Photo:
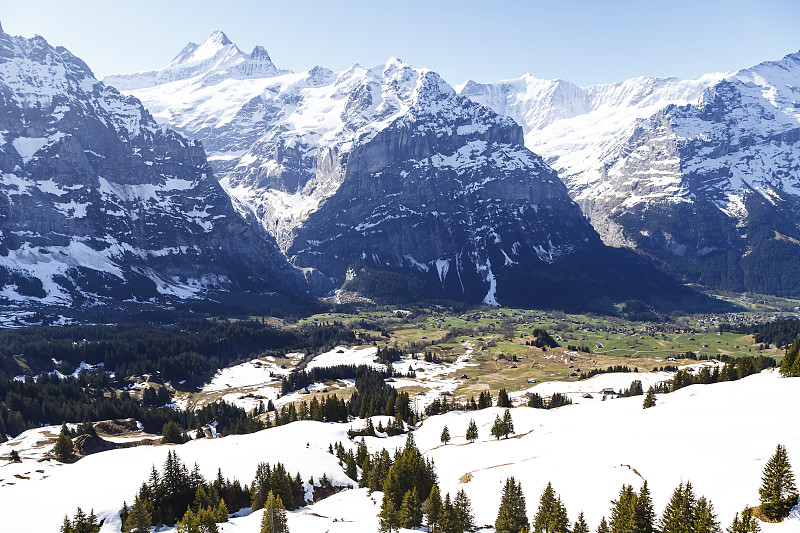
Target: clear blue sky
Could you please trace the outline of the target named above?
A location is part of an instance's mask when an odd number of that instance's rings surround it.
[[[516,77],[527,71],[540,78],[562,78],[584,85],[616,81],[640,75],[694,78],[706,72],[738,69],[800,50],[800,0],[650,0],[628,1],[618,0],[483,1],[461,0],[395,1],[299,0],[269,1],[87,0],[5,0],[0,8],[0,22],[7,33],[26,36],[41,34],[52,44],[62,45],[86,61],[98,76],[161,68],[189,41],[200,42],[218,28],[247,53],[258,43],[267,49],[278,67],[300,72],[319,64],[338,71],[355,63],[372,67],[395,55],[413,66],[433,68],[454,85],[468,78],[484,81]]]

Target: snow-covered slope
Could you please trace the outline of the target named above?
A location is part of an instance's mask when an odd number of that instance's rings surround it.
[[[88,66],[62,47],[52,47],[40,36],[29,39],[7,35],[0,30],[0,300],[5,305],[49,305],[91,307],[103,302],[154,302],[168,298],[186,298],[217,290],[302,290],[301,279],[266,236],[254,230],[242,220],[212,174],[200,145],[155,122],[137,99],[126,96],[96,80]]]
[[[625,482],[639,488],[644,478],[648,481],[657,514],[661,514],[673,489],[682,481],[690,480],[698,493],[711,499],[724,529],[744,506],[757,504],[762,469],[778,443],[785,444],[796,471],[800,456],[800,427],[787,422],[791,406],[800,402],[799,378],[779,378],[777,372],[767,371],[735,382],[691,386],[667,395],[659,395],[656,407],[642,410],[642,397],[622,398],[569,406],[549,411],[522,407],[511,410],[517,437],[498,441],[489,436],[489,427],[501,409],[493,408],[476,412],[454,412],[427,419],[414,434],[420,450],[434,461],[442,491],[452,494],[462,487],[469,495],[479,525],[494,523],[504,480],[513,475],[522,485],[532,518],[540,494],[549,480],[561,496],[573,521],[581,510],[594,531],[601,517],[608,516],[610,503]],[[298,422],[248,435],[194,441],[180,446],[147,446],[100,453],[71,464],[36,462],[22,454],[23,463],[0,465],[0,499],[15,512],[4,515],[4,532],[57,530],[65,514],[73,515],[76,507],[93,508],[100,518],[105,518],[104,532],[119,531],[118,512],[124,499],[129,504],[152,465],[161,466],[168,450],[175,449],[185,463],[197,462],[203,475],[212,478],[220,467],[225,475],[250,483],[259,461],[283,462],[290,472],[300,471],[302,479],[319,479],[323,473],[339,484],[349,483],[336,459],[327,453],[328,443],[340,441],[346,446],[355,446],[345,437],[348,427],[364,424],[363,420],[345,424]],[[352,490],[290,514],[289,523],[292,532],[341,531],[375,531],[381,494],[375,493],[372,501],[364,490]],[[261,516],[257,513],[219,526],[222,532],[257,533]],[[403,446],[405,436],[365,439],[370,451]],[[796,510],[792,518],[780,525],[762,524],[763,533],[785,533],[800,528],[800,516]],[[481,436],[475,444],[467,444],[464,435],[470,418],[475,418]],[[446,447],[439,444],[443,426],[447,424],[453,440]],[[0,445],[0,456],[11,451],[7,443]],[[82,479],[81,491],[73,490],[75,479]],[[11,486],[4,481],[17,476]]]
[[[320,67],[301,73],[231,75],[231,69],[206,64],[191,77],[132,90],[159,119],[204,142],[217,176],[243,214],[275,238],[281,249],[295,265],[320,272],[330,288],[359,277],[363,267],[400,274],[404,278],[391,284],[397,297],[398,284],[415,286],[418,292],[402,290],[404,298],[448,297],[492,304],[547,304],[560,289],[549,294],[532,289],[541,278],[563,278],[576,297],[590,300],[598,296],[594,289],[576,289],[571,283],[586,272],[579,258],[604,256],[601,243],[550,167],[523,146],[522,131],[513,121],[460,96],[434,72],[392,59],[372,69],[355,65],[339,74]],[[616,271],[616,259],[602,259],[609,267],[593,270],[589,277]],[[201,48],[225,50],[214,34]],[[588,284],[614,293],[608,280],[595,279]],[[624,298],[650,292],[640,287]],[[149,83],[141,77],[131,86],[142,87]],[[366,284],[356,284],[363,293]]]
[[[784,59],[725,74],[709,74],[695,80],[637,78],[614,84],[581,88],[560,80],[548,81],[528,77],[489,84],[466,83],[459,88],[462,94],[513,117],[526,128],[525,145],[543,155],[556,170],[606,243],[634,247],[658,259],[668,270],[692,280],[730,289],[787,294],[800,293],[800,278],[784,275],[798,256],[798,180],[800,176],[800,92],[800,54],[787,55]]]

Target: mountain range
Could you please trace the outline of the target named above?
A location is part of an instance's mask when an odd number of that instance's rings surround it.
[[[140,99],[158,120],[205,144],[213,170],[243,216],[274,238],[287,258],[320,286],[413,300],[436,297],[504,305],[553,305],[556,301],[589,303],[608,297],[668,300],[686,291],[663,291],[671,282],[631,254],[622,254],[603,245],[551,167],[524,146],[522,128],[513,120],[460,95],[435,72],[412,67],[395,58],[371,69],[355,65],[339,73],[318,66],[298,75],[276,68],[262,47],[246,55],[221,32],[215,32],[202,45],[190,44],[161,70],[107,78],[103,80]],[[257,55],[259,68],[248,67]]]
[[[335,302],[354,294],[397,303],[439,298],[494,305],[608,309],[611,303],[637,299],[665,309],[700,305],[704,300],[680,283],[696,282],[709,287],[793,296],[800,293],[800,275],[792,266],[800,256],[797,147],[800,117],[794,80],[800,77],[800,53],[744,70],[690,80],[638,78],[614,84],[580,87],[562,80],[540,80],[530,76],[488,84],[469,81],[454,88],[433,71],[408,65],[395,58],[370,69],[355,65],[338,73],[319,66],[298,74],[277,67],[261,45],[246,54],[218,30],[201,44],[190,43],[162,69],[97,79],[81,60],[44,40],[8,36],[0,30],[0,267],[3,304],[22,308],[36,304],[78,308],[119,304],[169,306],[190,300],[215,301],[235,293],[312,298],[333,294]]]
[[[542,80],[526,75],[518,79],[486,84],[468,82],[458,87],[459,93],[513,118],[524,127],[526,146],[538,153],[555,169],[607,245],[630,247],[655,260],[664,270],[683,279],[717,288],[792,296],[800,294],[800,272],[794,266],[800,258],[799,206],[800,192],[800,52],[735,72],[708,74],[696,80],[638,78],[614,84],[580,87],[563,80]]]

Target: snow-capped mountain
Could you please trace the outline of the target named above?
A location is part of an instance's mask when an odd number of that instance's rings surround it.
[[[180,80],[184,80],[208,73],[213,72],[229,77],[267,77],[287,72],[276,68],[266,50],[258,45],[250,54],[246,54],[230,41],[224,33],[217,31],[201,44],[190,43],[164,68],[154,71],[141,72],[129,75],[119,75],[107,77],[103,80],[106,84],[114,86],[121,90],[145,88]]]
[[[218,178],[244,214],[269,233],[296,266],[315,269],[338,286],[364,272],[360,267],[403,275],[388,284],[419,289],[405,291],[426,297],[444,296],[494,304],[548,302],[563,282],[571,292],[580,293],[573,281],[587,274],[583,260],[606,252],[553,170],[523,146],[523,130],[513,121],[460,96],[434,72],[393,59],[372,69],[356,65],[337,74],[320,66],[303,73],[229,75],[230,69],[211,66],[189,78],[128,91],[141,99],[157,119],[204,141]],[[215,58],[230,46],[218,31],[199,47]],[[543,278],[554,282],[545,291],[533,285]],[[598,292],[586,289],[579,298],[594,300]],[[135,76],[124,78],[137,88],[146,83]],[[618,269],[589,275],[593,282]],[[181,62],[183,51],[170,65]],[[348,286],[364,288],[357,280]]]
[[[48,305],[90,307],[109,301],[143,303],[200,296],[213,291],[304,291],[301,276],[288,265],[275,244],[239,216],[213,175],[200,144],[156,123],[137,100],[97,81],[87,65],[64,48],[51,46],[40,36],[29,39],[7,35],[0,28],[0,301],[5,305]]]
[[[581,88],[560,80],[547,81],[525,76],[519,79],[488,84],[469,82],[459,87],[461,94],[514,118],[526,129],[525,145],[541,154],[556,170],[606,243],[633,247],[660,261],[667,270],[691,280],[722,288],[792,295],[800,294],[800,279],[793,266],[800,257],[800,214],[798,210],[800,170],[800,54],[791,54],[780,61],[763,63],[745,70],[723,74],[709,74],[696,80],[638,78],[614,84]]]

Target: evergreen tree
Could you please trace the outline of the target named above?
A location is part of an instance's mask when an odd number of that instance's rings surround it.
[[[61,431],[54,447],[53,452],[56,457],[59,461],[67,461],[72,456],[74,449],[70,434],[65,422],[62,425]]]
[[[449,493],[447,493],[440,512],[440,515],[436,531],[440,533],[459,533],[458,528],[458,518],[450,497]]]
[[[153,505],[149,500],[137,497],[134,501],[134,503],[129,512],[127,518],[123,523],[123,527],[122,531],[125,533],[147,533],[151,525],[153,525],[152,515]]]
[[[534,519],[533,530],[537,533],[550,533],[551,529],[551,525],[550,522],[553,516],[553,512],[556,502],[556,495],[551,483],[549,481],[548,484],[540,497],[538,509]]]
[[[797,502],[797,489],[794,476],[785,447],[779,443],[775,452],[765,466],[762,477],[762,484],[759,492],[761,503],[761,509],[765,516],[773,520],[780,520],[786,517],[791,509]]]
[[[275,495],[270,490],[264,508],[264,512],[261,523],[260,533],[289,533],[287,522],[286,512],[280,497]]]
[[[93,510],[87,515],[78,507],[74,518],[71,522],[67,516],[65,516],[64,521],[60,529],[61,533],[97,533],[100,529],[100,523],[98,522]]]
[[[679,486],[675,489],[661,517],[660,526],[662,533],[690,533],[692,521],[692,510],[694,502],[689,499],[693,496],[690,483],[687,491],[682,481]]]
[[[605,517],[602,517],[597,529],[597,533],[610,533],[610,530],[606,520]]]
[[[787,348],[782,362],[780,368],[780,374],[784,377],[796,377],[800,376],[800,357],[797,356],[800,352],[800,340],[795,340],[790,347]]]
[[[736,513],[732,525],[727,529],[727,533],[760,533],[761,531],[760,525],[755,517],[751,508],[747,507],[742,511],[741,518],[740,520],[739,513]]]
[[[458,533],[471,532],[475,530],[474,518],[470,500],[463,489],[459,489],[453,501],[453,507],[455,512],[457,523],[457,529]]]
[[[574,524],[572,529],[572,533],[590,533],[590,531],[587,523],[585,520],[583,512],[580,512],[575,523]]]
[[[466,433],[466,439],[471,443],[475,442],[478,438],[478,428],[474,420],[475,419],[470,419],[470,421]]]
[[[490,432],[492,436],[499,440],[504,434],[504,426],[499,414],[497,414],[493,424]]]
[[[503,420],[502,425],[503,423],[503,430],[506,437],[511,434],[515,433],[513,422],[509,409],[506,409],[504,413]]]
[[[643,403],[643,408],[645,409],[656,406],[656,396],[655,389],[651,386],[648,390]]]
[[[165,443],[181,444],[185,442],[185,436],[181,430],[180,426],[174,421],[170,421],[165,423],[162,430],[162,442]]]
[[[420,527],[422,520],[422,515],[420,507],[420,501],[419,494],[416,487],[411,490],[406,492],[401,505],[399,519],[401,527],[412,529],[410,528]]]
[[[509,397],[505,389],[501,388],[498,394],[497,403],[497,407],[509,408],[513,406],[512,405]]]
[[[635,525],[637,533],[654,533],[655,515],[652,499],[646,479],[636,499],[635,512]]]
[[[381,504],[380,518],[380,532],[385,533],[397,530],[400,526],[400,519],[399,514],[395,506],[392,497],[386,497],[385,493]]]
[[[566,509],[561,500],[556,494],[549,482],[540,499],[539,505],[534,520],[533,530],[537,533],[569,533],[569,523]]]
[[[693,514],[693,528],[692,533],[721,533],[721,528],[717,520],[713,505],[705,497],[701,497],[697,502]]]
[[[438,485],[434,484],[429,494],[427,512],[427,520],[428,526],[432,531],[436,529],[437,524],[442,507],[442,502],[439,490]]]
[[[506,482],[502,491],[501,501],[495,525],[496,533],[517,533],[529,530],[529,523],[526,512],[525,498],[520,484],[516,483],[514,477],[509,477]]]
[[[636,511],[638,498],[631,485],[623,485],[617,500],[612,501],[611,516],[609,524],[611,533],[638,533],[636,526]]]
[[[442,431],[441,436],[441,440],[442,444],[447,445],[450,440],[451,439],[448,427],[445,425]]]

